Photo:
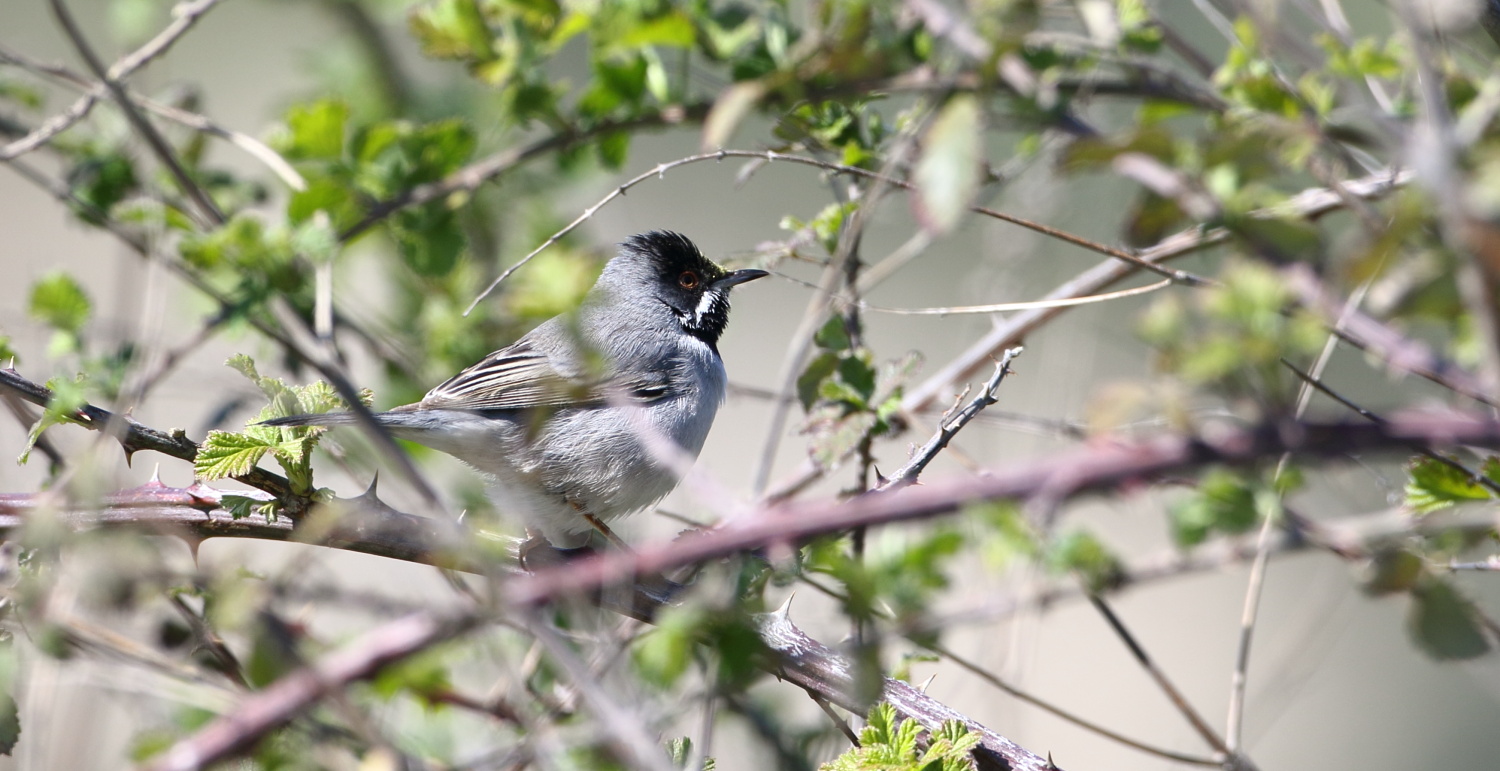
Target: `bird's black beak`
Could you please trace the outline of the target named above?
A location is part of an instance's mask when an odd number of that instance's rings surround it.
[[[756,269],[740,269],[728,273],[723,277],[711,283],[712,288],[718,290],[726,290],[736,285],[764,277],[769,275],[768,271]]]

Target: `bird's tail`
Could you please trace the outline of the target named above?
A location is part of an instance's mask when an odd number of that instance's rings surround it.
[[[433,427],[434,419],[434,412],[398,407],[390,411],[375,413],[371,415],[378,424],[404,435],[409,432],[418,432]],[[295,415],[264,420],[259,425],[280,427],[356,425],[360,423],[358,416],[351,412],[329,412],[331,413]]]
[[[358,422],[357,416],[352,413],[344,412],[294,415],[268,419],[258,424],[261,425],[279,427],[352,425]],[[375,419],[379,420],[382,416],[377,414]]]

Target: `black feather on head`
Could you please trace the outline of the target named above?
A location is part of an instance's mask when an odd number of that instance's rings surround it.
[[[622,274],[628,272],[637,280],[644,280],[653,297],[672,311],[685,331],[714,348],[727,325],[730,285],[718,284],[730,273],[709,259],[685,236],[669,231],[652,231],[627,238],[621,245],[621,254],[615,261],[625,260],[631,264],[620,266]]]

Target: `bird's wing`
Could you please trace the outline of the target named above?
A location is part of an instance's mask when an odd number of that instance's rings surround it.
[[[628,378],[585,379],[561,373],[547,355],[537,350],[527,340],[523,339],[510,346],[495,352],[431,390],[415,409],[492,410],[595,405],[609,401],[611,391],[641,402],[653,400],[666,394],[666,377],[643,376]]]

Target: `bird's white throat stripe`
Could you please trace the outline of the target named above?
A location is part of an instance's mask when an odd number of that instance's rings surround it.
[[[720,292],[712,289],[703,294],[694,313],[694,322],[700,322],[712,313],[718,305],[722,303],[724,299]]]

